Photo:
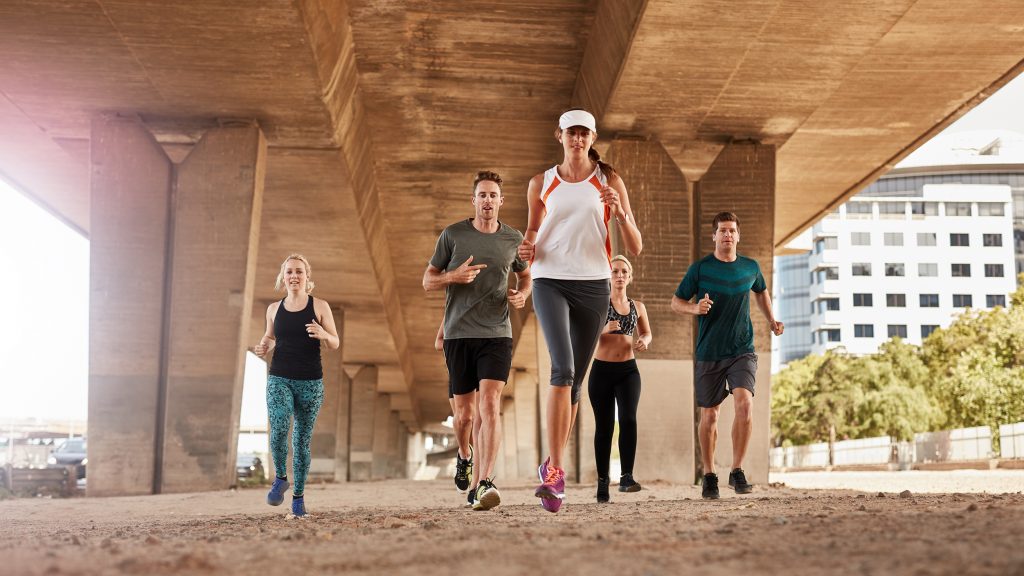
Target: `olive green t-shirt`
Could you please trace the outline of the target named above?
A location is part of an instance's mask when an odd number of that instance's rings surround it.
[[[724,262],[710,254],[690,266],[675,293],[678,298],[689,301],[695,296],[698,300],[708,294],[713,304],[708,314],[698,316],[698,334],[695,359],[701,361],[718,361],[754,352],[753,329],[750,314],[750,291],[761,293],[768,287],[756,260],[739,255],[734,262]]]
[[[493,233],[482,233],[474,227],[472,218],[451,225],[443,230],[437,242],[430,264],[443,271],[454,271],[473,255],[471,265],[486,264],[474,281],[468,284],[449,284],[446,289],[446,304],[444,322],[444,336],[445,340],[465,338],[512,338],[507,298],[509,270],[520,272],[528,268],[528,263],[518,258],[518,246],[523,242],[523,235],[517,230],[499,222],[499,229]]]

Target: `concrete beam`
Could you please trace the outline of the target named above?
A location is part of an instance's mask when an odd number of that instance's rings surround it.
[[[628,58],[633,41],[647,5],[647,0],[637,0],[629,2],[603,2],[599,4],[573,92],[572,105],[582,107],[594,114],[600,127],[607,111],[609,103],[617,88]]]
[[[352,179],[359,218],[369,249],[370,261],[378,283],[388,326],[395,344],[405,384],[404,392],[412,398],[414,411],[419,421],[419,404],[416,400],[415,377],[402,308],[398,293],[374,167],[373,139],[359,89],[359,80],[347,1],[325,3],[314,0],[301,0],[300,5],[306,25],[314,61],[322,88],[321,98],[330,117],[334,131],[332,138],[340,147]]]

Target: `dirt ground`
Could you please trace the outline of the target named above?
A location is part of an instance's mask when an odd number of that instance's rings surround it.
[[[726,488],[720,501],[702,501],[697,487],[654,484],[635,494],[612,493],[612,504],[593,503],[593,486],[569,486],[567,503],[557,516],[544,511],[532,495],[532,485],[502,486],[503,505],[491,512],[475,512],[465,507],[449,481],[394,481],[354,484],[307,486],[308,517],[299,520],[286,514],[286,505],[275,509],[264,504],[264,490],[97,499],[29,499],[0,501],[0,575],[70,574],[448,574],[604,574],[633,575],[855,574],[859,575],[1024,574],[1024,477],[1023,473],[992,484],[1008,493],[886,493],[762,486],[749,496],[736,496]]]

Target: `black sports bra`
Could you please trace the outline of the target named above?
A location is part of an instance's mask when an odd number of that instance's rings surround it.
[[[610,332],[610,334],[621,334],[631,336],[636,328],[638,315],[633,299],[628,299],[630,309],[628,315],[622,315],[617,312],[610,301],[607,318],[607,322],[614,321],[619,321],[620,330]]]

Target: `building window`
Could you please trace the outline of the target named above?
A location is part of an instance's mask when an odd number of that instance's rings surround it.
[[[921,325],[921,337],[922,339],[926,338],[931,335],[931,334],[940,327],[937,325]]]
[[[871,236],[869,232],[851,232],[851,245],[856,246],[870,246],[870,238]]]
[[[906,307],[906,294],[901,294],[890,293],[886,295],[886,299],[887,307],[899,307],[901,308]]]
[[[1004,264],[985,264],[985,277],[1004,277]]]
[[[873,306],[873,295],[870,293],[853,293],[853,305],[856,307],[869,307]]]
[[[978,202],[978,216],[1004,216],[1005,212],[1005,207],[1004,203],[984,202]]]
[[[901,277],[905,276],[905,267],[903,263],[885,263],[885,275],[889,277]]]
[[[827,337],[828,342],[838,342],[841,340],[840,335],[840,329],[830,329],[826,331]]]
[[[903,246],[903,232],[884,232],[884,246]]]
[[[880,219],[903,219],[905,216],[906,206],[906,202],[878,202]]]
[[[810,284],[812,284],[812,285],[816,283],[816,275],[814,271],[812,271],[808,274],[810,274]]]
[[[874,338],[874,326],[870,324],[855,324],[854,327],[855,337],[860,338]]]
[[[965,233],[950,233],[950,247],[965,247],[969,246],[969,235]]]
[[[945,202],[945,216],[971,216],[971,202]]]
[[[871,267],[871,263],[852,263],[852,276],[872,276]]]
[[[997,306],[1004,307],[1006,306],[1006,299],[1005,295],[998,294],[1000,295],[986,295],[986,307],[993,308]]]
[[[937,308],[939,305],[939,294],[920,294],[919,298],[920,300],[920,307],[925,308]]]
[[[833,266],[831,267],[827,267],[821,270],[824,280],[839,280],[839,275],[838,268]]]
[[[972,306],[972,294],[952,294],[953,302],[953,306],[959,308]]]
[[[872,204],[869,202],[850,202],[846,204],[846,213],[848,218],[863,219],[869,219],[872,214]]]
[[[952,263],[951,266],[951,275],[954,277],[969,277],[971,276],[969,263]]]
[[[887,325],[887,334],[889,338],[893,338],[898,337],[898,338],[907,339],[907,325]]]
[[[938,267],[937,263],[918,263],[918,277],[937,277],[938,273]]]
[[[937,237],[936,233],[929,233],[917,233],[917,246],[937,246]]]
[[[911,213],[915,216],[934,216],[938,215],[938,202],[930,202],[916,201],[911,203]]]
[[[840,302],[838,298],[831,298],[823,300],[823,303],[825,310],[832,311],[838,311],[840,308]]]
[[[983,234],[983,246],[990,247],[999,247],[1003,245],[1002,234]]]

